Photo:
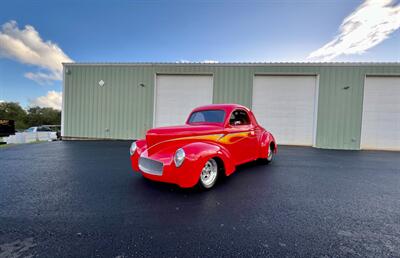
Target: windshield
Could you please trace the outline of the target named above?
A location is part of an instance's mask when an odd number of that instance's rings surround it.
[[[221,110],[202,110],[204,111],[199,111],[192,113],[188,121],[189,124],[200,123],[223,123],[224,121],[225,115],[225,111]]]

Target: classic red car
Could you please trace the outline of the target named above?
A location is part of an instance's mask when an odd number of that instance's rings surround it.
[[[192,187],[198,184],[203,188],[209,188],[213,187],[219,176],[230,176],[235,170],[236,166],[251,161],[262,159],[267,163],[273,160],[273,155],[278,151],[274,136],[258,124],[252,112],[246,107],[235,104],[214,104],[195,108],[190,114],[185,125],[154,128],[147,131],[146,138],[133,142],[130,149],[132,169],[139,172],[145,177],[152,180],[176,184],[184,188]]]

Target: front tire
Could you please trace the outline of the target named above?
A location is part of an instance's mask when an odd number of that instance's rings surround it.
[[[201,188],[205,189],[209,189],[213,187],[217,181],[219,168],[218,169],[218,164],[216,160],[212,158],[207,161],[204,166],[200,174],[199,184]]]

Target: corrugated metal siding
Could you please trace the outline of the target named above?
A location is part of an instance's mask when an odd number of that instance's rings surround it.
[[[72,137],[103,138],[131,139],[142,136],[147,129],[152,126],[153,76],[151,70],[140,67],[115,67],[93,66],[86,66],[84,67],[69,67],[70,73],[65,75],[65,93],[64,135]],[[102,87],[97,83],[102,79],[106,84]],[[145,87],[139,86],[144,83]]]
[[[244,67],[216,67],[214,75],[214,103],[235,103],[251,107],[252,90],[253,76],[251,69]]]
[[[70,137],[130,139],[143,137],[146,130],[152,127],[153,120],[154,90],[155,74],[214,74],[214,103],[238,103],[251,107],[253,78],[255,74],[314,74],[319,76],[318,116],[316,142],[316,147],[342,149],[359,149],[360,140],[363,92],[364,79],[366,75],[400,75],[400,65],[392,64],[348,65],[344,64],[336,65],[279,64],[241,65],[217,64],[213,65],[195,64],[145,64],[141,65],[117,64],[65,64],[70,73],[65,74],[64,101],[64,135]],[[98,84],[100,79],[106,83],[102,88]]]

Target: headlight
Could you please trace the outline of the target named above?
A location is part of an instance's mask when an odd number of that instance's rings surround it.
[[[137,148],[136,142],[132,142],[131,146],[130,147],[130,155],[133,155],[135,152]]]
[[[183,149],[181,148],[179,148],[175,153],[174,158],[174,162],[176,167],[180,167],[182,164],[185,158],[185,153]]]

